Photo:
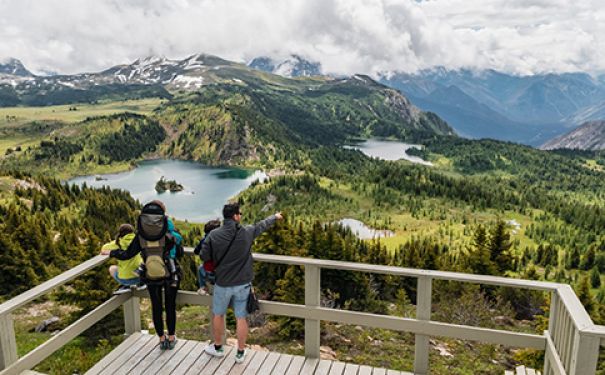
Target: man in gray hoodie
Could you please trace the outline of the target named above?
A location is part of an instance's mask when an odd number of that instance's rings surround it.
[[[251,247],[255,238],[268,229],[277,221],[283,218],[279,212],[253,225],[244,226],[240,225],[242,214],[238,203],[226,204],[223,209],[224,222],[221,227],[212,231],[201,246],[201,257],[204,262],[210,261],[214,262],[216,279],[213,296],[213,325],[214,343],[207,346],[205,350],[208,354],[220,357],[224,356],[224,350],[222,340],[224,332],[224,319],[228,305],[232,302],[236,320],[236,327],[238,342],[238,349],[234,360],[239,363],[243,362],[245,358],[245,347],[248,330],[246,305],[253,278]]]

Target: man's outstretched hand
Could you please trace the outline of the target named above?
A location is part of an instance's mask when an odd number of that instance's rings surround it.
[[[275,216],[277,220],[282,220],[283,218],[283,216],[281,212],[277,212],[276,214],[275,212]]]

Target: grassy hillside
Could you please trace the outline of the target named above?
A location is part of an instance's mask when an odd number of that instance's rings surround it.
[[[19,148],[23,150],[36,145],[42,140],[50,139],[54,131],[75,122],[80,122],[92,117],[107,116],[127,112],[145,115],[150,115],[155,108],[162,103],[162,99],[155,98],[136,100],[112,101],[93,104],[84,104],[38,107],[10,107],[0,108],[0,156],[5,155],[8,149],[14,151]]]
[[[52,175],[62,177],[94,173],[102,173],[127,168],[130,163],[140,158],[145,154],[153,151],[165,139],[165,130],[158,122],[141,115],[127,113],[110,116],[91,118],[81,122],[58,127],[47,134],[47,139],[40,140],[30,147],[16,151],[4,157],[2,164],[5,169],[10,170],[28,171],[31,173]]]

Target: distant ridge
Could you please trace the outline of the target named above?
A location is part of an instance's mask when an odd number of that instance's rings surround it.
[[[591,121],[584,124],[570,132],[547,142],[539,148],[544,150],[561,149],[599,150],[605,150],[605,120],[599,121]]]

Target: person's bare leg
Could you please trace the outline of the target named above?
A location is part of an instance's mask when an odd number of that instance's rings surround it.
[[[213,318],[213,322],[214,344],[217,345],[223,345],[222,339],[223,340],[225,326],[224,321],[224,315],[214,315]]]
[[[246,346],[246,342],[248,333],[248,324],[246,318],[237,318],[236,323],[236,327],[238,343],[238,349],[240,350],[244,350]]]
[[[109,268],[109,272],[110,276],[114,277],[114,279],[116,274],[117,276],[118,269],[119,268],[115,265],[111,265]]]

